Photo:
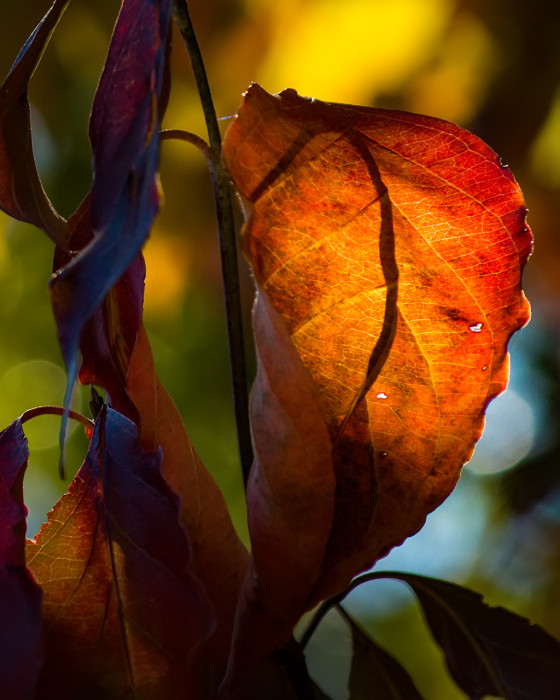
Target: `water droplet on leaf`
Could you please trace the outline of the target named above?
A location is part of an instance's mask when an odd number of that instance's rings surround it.
[[[380,392],[377,394],[377,398],[380,399],[386,399],[388,398],[386,394],[382,392]]]
[[[469,327],[469,330],[473,332],[481,332],[482,328],[482,323],[477,323]]]

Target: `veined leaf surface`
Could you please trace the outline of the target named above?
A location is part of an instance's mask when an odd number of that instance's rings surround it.
[[[428,514],[450,494],[483,429],[485,406],[506,387],[508,372],[507,344],[511,335],[529,320],[529,305],[521,290],[521,272],[533,246],[522,195],[511,173],[488,146],[464,129],[439,119],[400,112],[325,103],[301,97],[292,89],[273,96],[253,84],[224,140],[224,161],[250,212],[243,234],[244,248],[254,272],[258,290],[256,324],[264,315],[280,315],[284,329],[282,343],[289,343],[316,390],[312,399],[301,399],[314,392],[282,392],[283,378],[271,372],[275,352],[257,326],[255,338],[259,363],[252,401],[253,434],[270,433],[265,452],[255,438],[256,456],[248,498],[252,541],[259,542],[275,512],[291,512],[289,482],[312,494],[307,511],[291,519],[291,533],[304,532],[319,511],[332,513],[327,540],[321,545],[320,564],[305,595],[299,586],[301,611],[344,588],[350,579],[418,530]],[[271,415],[255,408],[277,402],[276,421],[290,415],[295,432],[309,414],[323,413],[329,454],[320,473],[306,468],[306,457],[282,460],[283,431],[270,431]],[[286,577],[286,560],[274,548],[255,554],[250,571],[257,570],[260,582]],[[268,585],[262,591],[254,583],[246,588],[272,608],[280,602]],[[266,482],[269,499],[257,507],[259,485]]]

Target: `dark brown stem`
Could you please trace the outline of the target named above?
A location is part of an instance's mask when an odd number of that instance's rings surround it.
[[[248,407],[248,397],[246,363],[236,242],[236,234],[229,175],[222,162],[221,155],[221,136],[213,102],[203,61],[185,0],[174,0],[173,11],[175,20],[183,38],[192,66],[206,122],[213,165],[211,169],[220,245],[231,373],[235,416],[239,449],[243,479],[246,487],[253,458]]]

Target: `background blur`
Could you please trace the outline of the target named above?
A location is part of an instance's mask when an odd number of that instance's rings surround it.
[[[533,322],[513,338],[511,388],[489,408],[486,432],[451,498],[430,517],[424,529],[377,566],[442,577],[482,591],[490,603],[504,605],[529,617],[560,639],[560,304],[560,68],[560,6],[540,0],[352,0],[190,0],[191,11],[220,116],[233,115],[248,84],[255,80],[271,93],[288,87],[323,100],[403,109],[433,115],[460,123],[488,142],[512,168],[525,193],[537,247],[525,273],[525,288],[533,309]],[[163,143],[162,171],[165,205],[145,251],[148,269],[145,316],[161,377],[179,406],[198,451],[226,494],[242,537],[246,532],[230,395],[219,259],[209,181],[202,156],[186,143]],[[73,1],[56,31],[31,85],[36,156],[48,193],[61,213],[69,216],[90,187],[90,154],[87,136],[88,113],[119,3]],[[0,428],[33,405],[62,402],[64,377],[46,290],[53,246],[43,233],[0,216]],[[387,649],[401,659],[428,700],[464,698],[451,684],[410,595],[400,583],[377,582],[354,593],[346,605]],[[56,477],[58,419],[45,417],[27,424],[32,455],[24,489],[30,510],[29,534],[33,535],[67,485]],[[344,699],[350,651],[345,623],[334,614],[326,619],[308,650],[312,672],[334,699]],[[179,37],[175,38],[172,97],[164,126],[206,133],[185,50]],[[18,50],[51,3],[47,0],[4,3],[0,28],[0,75],[5,76]],[[69,471],[77,469],[86,448],[81,427],[70,438]],[[243,264],[247,319],[251,300],[251,281]],[[87,391],[78,391],[74,406],[87,414]]]

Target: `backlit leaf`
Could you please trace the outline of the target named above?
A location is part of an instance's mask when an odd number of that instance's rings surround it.
[[[159,155],[159,131],[162,115],[159,108],[164,102],[168,39],[172,0],[124,0],[118,17],[105,65],[93,104],[90,128],[93,155],[94,177],[91,194],[91,219],[93,238],[84,248],[52,277],[51,292],[63,356],[68,370],[69,386],[65,399],[67,406],[77,370],[77,350],[83,327],[114,285],[138,254],[147,237],[159,206],[157,175]]]
[[[201,584],[190,570],[190,546],[184,530],[179,523],[179,504],[160,474],[161,452],[146,453],[140,448],[135,425],[111,409],[104,407],[98,417],[86,460],[66,495],[58,503],[34,542],[29,545],[27,562],[44,591],[43,611],[46,646],[45,665],[40,687],[40,697],[140,697],[182,697],[189,685],[191,671],[188,661],[195,649],[213,629],[213,617]]]
[[[34,224],[47,233],[55,243],[66,246],[66,223],[53,208],[41,184],[33,156],[28,91],[28,85],[50,36],[70,0],[56,0],[50,9],[31,35],[22,49],[10,71],[0,88],[0,208],[16,219]]]
[[[257,301],[254,313],[254,330],[260,341],[257,351],[258,373],[251,397],[250,412],[253,426],[259,426],[252,436],[256,458],[251,471],[247,494],[248,517],[252,540],[252,554],[245,580],[236,621],[236,643],[230,660],[227,684],[232,692],[246,680],[246,666],[257,665],[262,658],[288,641],[293,623],[302,615],[310,591],[316,586],[329,536],[333,513],[334,483],[329,437],[316,389],[288,339],[281,319],[263,294]],[[281,469],[284,477],[277,493],[273,492],[275,473]],[[294,527],[293,523],[305,523],[305,527]],[[244,641],[258,639],[258,643]]]
[[[26,440],[19,419],[0,433],[0,658],[0,674],[2,693],[6,698],[30,699],[35,697],[35,688],[42,662],[41,605],[41,591],[26,568],[25,555],[26,509],[23,502],[23,478],[29,454]]]
[[[426,516],[450,494],[482,431],[485,407],[506,385],[508,373],[507,341],[529,319],[529,306],[520,289],[521,272],[533,246],[522,195],[512,175],[488,146],[461,128],[438,119],[399,112],[331,104],[299,97],[292,89],[273,96],[253,84],[224,140],[224,160],[250,212],[242,237],[258,288],[255,337],[259,367],[252,402],[271,409],[252,412],[253,436],[269,435],[265,454],[255,437],[256,459],[248,498],[251,539],[257,544],[282,512],[294,538],[317,526],[319,512],[330,518],[328,542],[316,539],[317,552],[302,548],[299,566],[276,545],[253,560],[247,591],[254,604],[245,606],[259,623],[275,608],[306,608],[344,588],[355,574],[367,568],[423,525]],[[304,435],[307,417],[323,415],[328,437],[323,448],[328,457],[318,471],[308,468],[306,451],[317,452],[316,429],[299,457],[282,460],[284,433],[273,428],[289,415],[292,433]],[[308,375],[301,390],[283,391],[284,375],[271,373],[276,354],[288,354],[287,342],[297,350],[292,376]],[[258,325],[262,309],[274,309],[284,327],[274,348]],[[278,587],[269,583],[286,564],[281,580],[294,576],[286,592],[295,590],[298,600],[287,602]],[[305,510],[294,512],[290,484],[310,496]],[[302,586],[297,579],[306,560],[314,561]],[[283,631],[272,625],[270,635],[279,639],[296,620],[286,621]],[[255,508],[261,483],[270,495]],[[246,644],[240,633],[238,647]]]

